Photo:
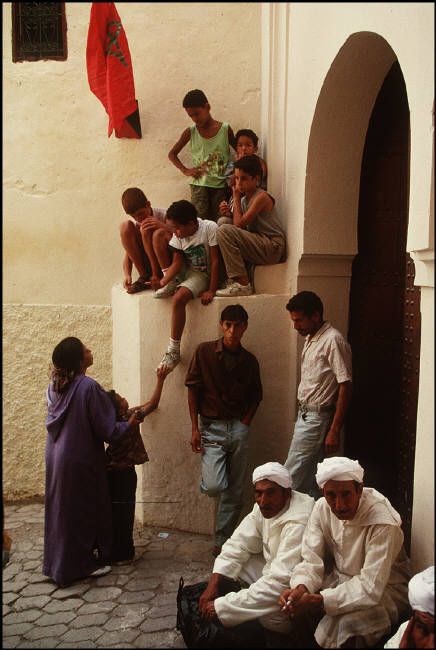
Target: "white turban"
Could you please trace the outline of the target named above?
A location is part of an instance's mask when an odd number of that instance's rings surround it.
[[[284,466],[277,462],[268,462],[258,467],[253,471],[252,480],[253,484],[259,481],[266,479],[276,483],[284,488],[288,488],[292,487],[291,482],[291,477],[289,471]]]
[[[412,577],[410,581],[409,581],[408,594],[410,604],[413,610],[417,610],[422,612],[426,612],[434,616],[434,595],[435,587],[434,583],[435,579],[434,572],[434,566],[431,566]]]
[[[347,481],[352,480],[361,483],[363,479],[364,471],[357,460],[352,460],[346,457],[329,457],[322,462],[317,464],[316,480],[318,485],[322,490],[327,481],[331,480],[342,481]]]

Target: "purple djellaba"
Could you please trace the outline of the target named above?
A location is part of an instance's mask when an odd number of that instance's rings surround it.
[[[70,337],[60,342],[53,352],[54,369],[52,373],[52,380],[47,390],[48,414],[46,421],[47,433],[46,454],[45,528],[43,572],[61,586],[67,585],[76,580],[93,575],[101,575],[108,572],[111,552],[111,505],[107,480],[104,442],[114,442],[135,422],[135,414],[126,422],[117,422],[115,411],[106,393],[96,381],[85,375],[86,370],[93,362],[92,354],[76,337]]]

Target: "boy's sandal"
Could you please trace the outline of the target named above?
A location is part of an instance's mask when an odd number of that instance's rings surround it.
[[[127,293],[132,294],[140,292],[149,289],[151,289],[151,282],[145,278],[143,277],[139,277],[136,281],[131,284],[127,289]]]

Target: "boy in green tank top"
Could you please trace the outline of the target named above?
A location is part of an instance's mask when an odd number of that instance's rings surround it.
[[[168,156],[171,162],[186,176],[190,177],[191,195],[191,202],[195,205],[199,218],[217,221],[219,214],[219,205],[226,197],[226,180],[225,171],[231,156],[230,145],[235,149],[235,137],[229,124],[225,122],[219,122],[210,115],[210,106],[203,91],[197,89],[188,92],[183,99],[183,106],[195,125],[184,130],[179,139],[169,152]],[[189,168],[184,165],[178,157],[179,152],[190,142],[193,167]]]

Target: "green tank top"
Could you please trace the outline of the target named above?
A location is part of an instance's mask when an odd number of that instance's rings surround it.
[[[198,186],[203,186],[215,188],[221,188],[226,186],[225,170],[230,159],[230,151],[228,133],[229,124],[223,122],[217,134],[211,138],[204,138],[200,135],[196,126],[192,125],[190,128],[190,142],[192,158],[194,167],[202,167],[205,173],[200,177],[196,179],[192,178],[190,184]]]

